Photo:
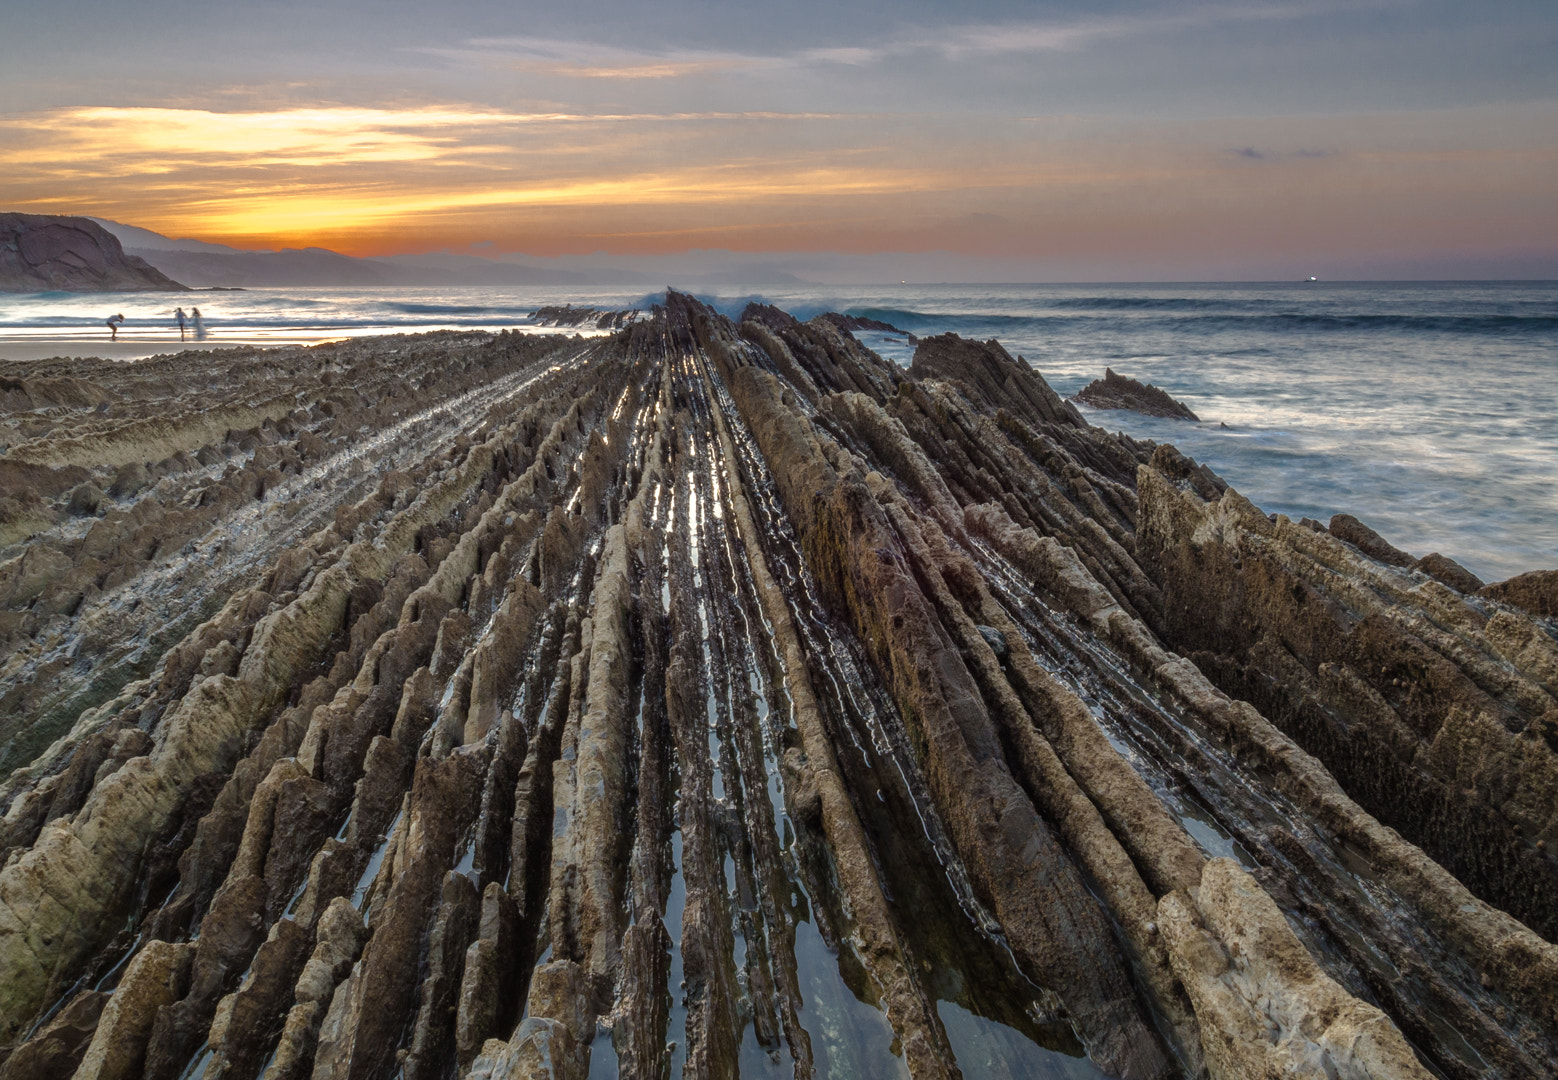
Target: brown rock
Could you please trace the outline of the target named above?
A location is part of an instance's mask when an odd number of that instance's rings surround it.
[[[980,342],[968,341],[951,333],[920,339],[908,374],[918,379],[939,378],[954,381],[968,388],[972,401],[991,412],[1004,407],[1044,423],[1085,428],[1087,424],[1072,406],[1062,400],[1035,369],[1021,358],[1013,359],[997,341]]]
[[[506,1044],[489,1039],[467,1073],[470,1080],[497,1080],[504,1077],[546,1077],[550,1080],[585,1080],[588,1060],[588,1042],[581,1042],[576,1032],[594,1033],[593,1015],[589,1007],[588,979],[580,966],[570,961],[555,961],[538,967],[532,979],[526,1017]]]
[[[126,255],[118,239],[97,223],[86,218],[0,212],[0,292],[69,291],[169,291],[186,289],[138,257]]]
[[[216,1007],[206,1038],[213,1057],[206,1074],[213,1080],[236,1076],[253,1076],[269,1055],[276,1026],[281,1022],[294,998],[294,981],[308,956],[310,933],[289,917],[273,924],[267,940],[261,944],[239,988],[223,998]]]
[[[1380,1010],[1355,998],[1322,972],[1289,928],[1277,906],[1231,858],[1209,860],[1195,901],[1177,891],[1160,901],[1160,921],[1176,972],[1194,1002],[1201,1024],[1209,1069],[1214,1077],[1342,1076],[1427,1080],[1430,1076],[1396,1028]]]
[[[86,483],[71,491],[67,506],[68,512],[73,516],[79,517],[95,515],[103,505],[106,495],[93,483]]]
[[[445,876],[442,893],[442,902],[432,920],[429,933],[426,975],[422,982],[420,1004],[412,1029],[409,1051],[401,1063],[407,1080],[430,1080],[444,1075],[455,1050],[455,1013],[462,986],[467,945],[476,932],[481,902],[470,879],[463,874],[452,871]],[[495,882],[488,888],[501,895],[501,888]]]
[[[153,941],[147,943],[131,961],[112,996],[104,1008],[91,1043],[74,1075],[77,1080],[127,1080],[141,1075],[147,1044],[158,1010],[181,997],[187,981],[194,950],[192,945]]]
[[[360,953],[364,929],[360,915],[345,897],[336,897],[323,912],[316,925],[317,944],[298,978],[294,994],[296,1002],[287,1013],[266,1080],[301,1080],[312,1075],[318,1032],[337,985],[347,974]]]
[[[74,996],[44,1027],[40,1032],[18,1048],[0,1066],[0,1080],[53,1080],[73,1075],[94,1036],[104,1007],[110,999],[110,994],[98,991],[84,990]]]
[[[1461,593],[1471,595],[1484,588],[1484,583],[1475,575],[1455,561],[1436,552],[1423,557],[1413,564],[1413,568],[1421,571]]]
[[[1352,545],[1369,557],[1390,565],[1405,567],[1412,567],[1415,561],[1412,556],[1391,545],[1372,529],[1351,515],[1339,514],[1331,519],[1329,530],[1332,535]]]
[[[1529,572],[1506,580],[1486,586],[1479,590],[1478,594],[1523,608],[1532,614],[1545,617],[1558,617],[1558,570],[1542,570]]]
[[[1106,368],[1105,378],[1089,383],[1071,399],[1098,409],[1131,411],[1153,416],[1183,419],[1198,422],[1200,418],[1184,404],[1174,399],[1158,387],[1119,375]]]
[[[7,607],[21,607],[40,595],[51,585],[62,579],[73,568],[72,560],[67,556],[40,545],[30,547],[20,556],[0,566],[0,605]]]
[[[474,629],[472,620],[462,609],[456,608],[448,613],[439,626],[437,639],[434,645],[429,665],[432,674],[446,677],[457,668],[469,644]]]
[[[87,359],[12,363],[1,376],[0,544],[54,527],[0,570],[0,638],[0,756],[44,753],[0,782],[0,1057],[69,1075],[85,1056],[104,997],[138,942],[191,940],[188,982],[128,1044],[146,1076],[174,1080],[207,1046],[207,1080],[251,1080],[269,1054],[269,1079],[494,1076],[657,1075],[674,1040],[697,1077],[732,1077],[761,1053],[801,1077],[839,1063],[933,1080],[1000,1071],[998,1040],[956,1061],[952,1006],[1073,1054],[1072,1028],[1100,1069],[1120,1076],[1410,1073],[1403,1034],[1430,1068],[1459,1080],[1472,1051],[1497,1076],[1544,1077],[1558,1050],[1558,953],[1551,947],[1558,813],[1558,651],[1545,616],[1477,595],[1448,559],[1386,566],[1317,524],[1265,514],[1184,454],[1086,426],[1025,361],[992,344],[933,338],[907,371],[868,352],[839,319],[800,320],[759,305],[739,325],[674,294],[650,317],[593,340],[448,333],[242,354],[191,352],[125,365]],[[62,513],[86,485],[113,487],[94,520]],[[1206,856],[1231,844],[1249,873]]]
[[[401,1030],[414,1018],[413,1004],[424,929],[440,896],[440,884],[453,859],[456,840],[470,823],[481,794],[480,774],[485,762],[479,752],[456,752],[439,762],[427,757],[418,761],[403,838],[386,891],[373,900],[374,933],[364,949],[361,963],[336,992],[321,1029],[315,1077],[365,1077],[381,1075],[392,1061]]]
[[[519,944],[520,920],[515,904],[497,882],[488,883],[482,896],[480,919],[476,940],[471,942],[464,958],[454,1034],[457,1059],[462,1066],[468,1065],[503,1025],[505,1005],[513,996],[521,973],[511,961]]]

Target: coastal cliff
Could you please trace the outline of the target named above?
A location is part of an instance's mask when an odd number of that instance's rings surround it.
[[[93,220],[82,217],[0,213],[0,292],[36,292],[181,291],[187,289],[138,257],[125,254],[118,239]]]
[[[1072,398],[1096,409],[1107,410],[1116,409],[1138,412],[1145,415],[1175,418],[1199,422],[1199,417],[1181,402],[1177,401],[1160,388],[1117,374],[1112,369],[1106,369],[1105,377],[1088,384]]]
[[[1546,575],[1487,587],[1446,560],[1413,563],[1353,519],[1296,523],[1263,513],[1211,471],[1174,450],[1096,428],[999,342],[927,337],[907,370],[881,359],[826,315],[806,322],[758,304],[733,320],[676,293],[598,339],[450,332],[272,351],[188,352],[135,364],[45,361],[0,366],[0,521],[0,748],[0,1067],[2,1080],[59,1075],[238,1078],[665,1076],[820,1075],[1175,1077],[1542,1078],[1558,1054],[1558,649]]]

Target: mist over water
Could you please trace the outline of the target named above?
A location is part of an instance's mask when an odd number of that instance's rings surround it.
[[[1174,445],[1209,465],[1265,510],[1327,521],[1333,513],[1354,513],[1399,547],[1418,555],[1439,550],[1491,581],[1532,569],[1558,567],[1558,283],[1553,282],[1380,284],[798,286],[698,294],[732,317],[752,298],[770,302],[804,319],[830,309],[875,318],[921,337],[949,331],[979,339],[998,338],[1011,353],[1024,355],[1063,396],[1074,394],[1108,368],[1164,388],[1199,414],[1201,424],[1084,409],[1092,423]],[[455,328],[491,330],[525,325],[537,306],[570,302],[609,308],[646,308],[661,297],[639,289],[538,288],[378,289],[260,289],[187,295],[145,294],[0,296],[0,358],[49,355],[147,356],[180,345],[172,306],[200,306],[210,333],[205,345],[304,344],[348,336]],[[861,333],[865,344],[905,365],[914,351],[903,335]],[[104,319],[118,311],[127,315],[118,346],[110,347]]]

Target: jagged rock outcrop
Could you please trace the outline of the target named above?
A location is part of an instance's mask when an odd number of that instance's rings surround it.
[[[1198,422],[1200,418],[1194,412],[1160,388],[1120,375],[1107,368],[1104,378],[1090,383],[1071,398],[1093,408],[1107,410],[1128,410],[1152,416],[1183,419]]]
[[[1178,451],[1096,429],[999,343],[927,338],[905,372],[832,321],[753,304],[734,322],[676,293],[647,316],[599,337],[441,334],[233,357],[191,352],[135,365],[9,365],[2,374],[9,520],[28,523],[0,560],[0,723],[15,766],[0,787],[0,1080],[59,1075],[214,1079],[811,1075],[1407,1078],[1546,1077],[1557,1054],[1558,654],[1542,575],[1486,587],[1441,555],[1412,559],[1351,518],[1296,524],[1264,513]]]
[[[1003,410],[1051,424],[1084,428],[1088,427],[1075,409],[1059,397],[1033,368],[1020,356],[1014,360],[997,341],[973,342],[949,333],[919,340],[909,374],[917,380],[937,379],[954,383],[967,395],[972,404],[984,412],[992,414]]]
[[[68,291],[73,292],[143,291],[184,291],[187,287],[177,283],[139,257],[125,254],[119,240],[96,222],[83,217],[13,213],[0,213],[0,292]]]
[[[826,312],[818,317],[842,331],[850,332],[861,330],[889,333],[904,334],[905,332],[884,321],[862,316],[851,315],[834,312]]]
[[[1534,615],[1551,618],[1558,617],[1558,570],[1539,570],[1522,574],[1504,581],[1485,586],[1478,590],[1481,595],[1519,607]]]
[[[535,325],[547,327],[573,327],[595,329],[616,329],[627,326],[641,317],[642,313],[635,309],[616,310],[600,309],[590,306],[575,307],[571,304],[543,306],[530,314],[531,320]]]

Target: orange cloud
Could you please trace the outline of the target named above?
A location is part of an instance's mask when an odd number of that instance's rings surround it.
[[[1308,250],[1465,243],[1468,237],[1558,244],[1551,193],[1558,157],[1558,107],[1361,117],[1228,119],[1155,126],[1103,118],[1051,117],[1038,121],[972,117],[523,111],[444,105],[381,109],[335,106],[240,112],[166,108],[78,108],[0,117],[0,206],[39,211],[93,213],[171,233],[250,246],[327,246],[360,255],[496,241],[499,250],[549,254],[609,251],[661,253],[715,245],[738,250],[948,251],[1019,256],[1138,250],[1236,252],[1259,245]]]

